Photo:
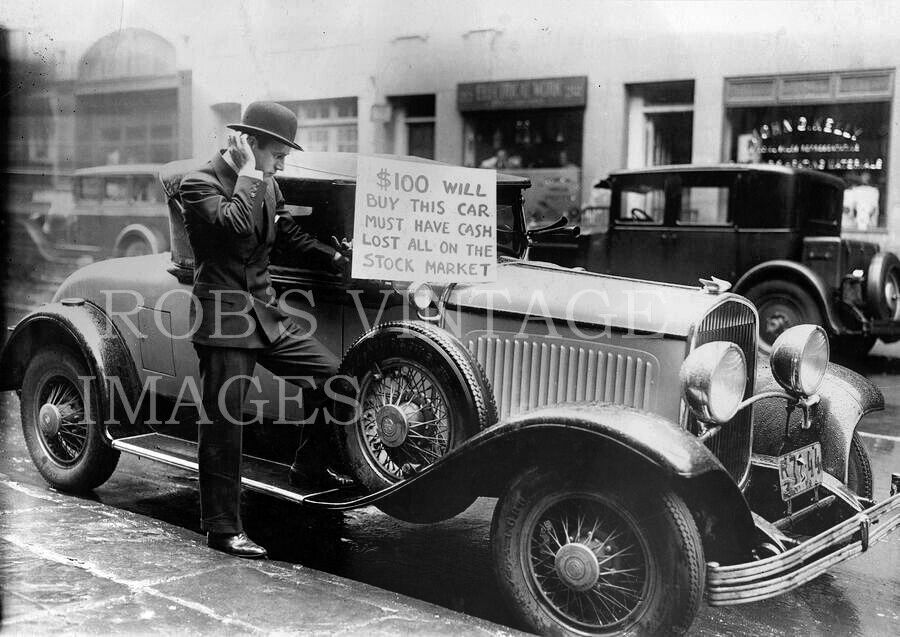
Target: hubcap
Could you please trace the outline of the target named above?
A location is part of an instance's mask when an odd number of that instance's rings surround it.
[[[62,418],[59,408],[55,405],[50,403],[46,403],[40,408],[39,415],[39,426],[44,436],[48,437],[52,437],[58,434]]]
[[[62,466],[69,466],[78,461],[87,444],[88,430],[85,420],[86,414],[82,397],[75,384],[69,379],[62,376],[51,377],[38,391],[36,403],[41,405],[35,415],[36,429],[40,436],[43,448],[54,462]]]
[[[767,340],[772,342],[792,324],[792,320],[782,311],[775,310],[765,319],[764,326],[764,330],[768,336]]]
[[[648,595],[650,567],[646,559],[649,553],[642,535],[636,531],[633,521],[624,511],[609,506],[589,494],[563,497],[541,510],[537,510],[526,524],[532,531],[522,540],[527,551],[526,577],[532,590],[555,616],[574,632],[616,631],[625,628],[639,616]]]
[[[363,380],[360,392],[361,409],[359,431],[371,466],[391,481],[404,479],[403,466],[407,464],[428,466],[445,454],[451,446],[451,421],[448,399],[431,372],[413,361],[386,361],[377,374],[370,374]]]
[[[560,578],[565,585],[574,590],[580,592],[589,590],[598,582],[600,571],[599,562],[596,555],[592,552],[590,548],[580,543],[570,543],[560,548],[555,557],[555,567]]]
[[[393,448],[400,446],[405,442],[409,431],[410,421],[418,409],[414,403],[409,402],[399,405],[386,405],[379,409],[376,418],[376,425],[379,438],[384,445]]]

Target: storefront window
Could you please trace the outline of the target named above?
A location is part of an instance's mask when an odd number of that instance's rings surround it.
[[[725,158],[744,163],[766,163],[819,170],[841,177],[847,185],[844,195],[842,227],[846,230],[866,230],[886,227],[887,164],[890,124],[890,105],[893,93],[893,73],[889,70],[861,70],[861,71],[736,78],[726,80],[726,119],[729,130]]]
[[[886,186],[889,115],[889,104],[885,102],[864,104],[830,104],[729,109],[728,116],[732,131],[732,161],[765,163],[820,170],[843,178],[847,184],[844,199],[844,228],[864,230],[885,225],[883,206]]]
[[[494,169],[524,176],[531,180],[532,186],[525,192],[525,209],[529,227],[544,226],[564,216],[571,222],[579,223],[581,194],[581,168],[584,109],[587,97],[587,76],[573,76],[459,84],[457,102],[465,120],[463,164],[467,166]]]
[[[519,168],[557,168],[579,166],[582,150],[583,109],[544,109],[524,111],[495,111],[469,114],[466,124],[468,133],[473,143],[472,152],[467,162],[469,166],[500,169]]]
[[[78,96],[78,118],[76,122],[77,146],[80,151],[77,163],[81,167],[114,164],[130,164],[150,161],[162,163],[176,159],[178,150],[177,95],[176,90],[162,90]]]

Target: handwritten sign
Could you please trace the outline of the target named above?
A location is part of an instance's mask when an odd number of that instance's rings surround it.
[[[496,175],[495,171],[406,161],[380,157],[360,156],[358,160],[354,227],[352,273],[353,278],[443,283],[456,282],[484,282],[496,280]]]

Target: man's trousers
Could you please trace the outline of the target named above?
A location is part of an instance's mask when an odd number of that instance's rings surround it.
[[[217,533],[239,533],[243,531],[240,513],[242,439],[243,417],[243,404],[257,363],[281,377],[311,376],[318,387],[328,378],[336,374],[339,360],[317,340],[308,336],[294,322],[289,322],[287,330],[275,341],[265,348],[257,349],[228,348],[194,344],[199,360],[202,399],[206,418],[200,418],[198,455],[202,530]],[[329,431],[323,424],[311,423],[303,426],[297,457],[323,452]],[[304,395],[304,406],[309,404],[309,390]]]

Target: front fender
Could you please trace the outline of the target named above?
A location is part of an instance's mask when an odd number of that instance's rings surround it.
[[[81,355],[95,381],[94,390],[99,392],[100,406],[107,424],[107,435],[116,437],[139,432],[124,415],[140,394],[140,381],[129,351],[118,331],[108,317],[97,307],[81,299],[65,299],[59,302],[50,303],[27,315],[16,325],[0,352],[0,390],[21,389],[26,366],[38,350],[47,345],[65,345]],[[120,425],[124,428],[121,433],[115,432]],[[114,387],[113,379],[117,379],[118,387]]]
[[[800,410],[795,410],[791,417],[788,430],[788,447],[783,446],[786,418],[785,403],[784,399],[764,399],[754,406],[754,453],[778,457],[784,452],[817,441],[822,445],[823,469],[843,482],[847,482],[847,467],[852,436],[861,418],[867,413],[884,409],[884,399],[879,389],[864,377],[844,367],[829,363],[818,393],[821,401],[811,409],[812,428],[802,431]],[[768,359],[759,358],[757,369],[757,392],[781,389],[772,375]]]
[[[752,546],[755,531],[752,515],[740,490],[712,453],[693,436],[665,418],[607,402],[548,406],[518,415],[486,429],[411,479],[385,491],[382,497],[404,507],[413,509],[436,498],[451,497],[497,496],[521,472],[540,466],[580,476],[595,476],[599,480],[613,474],[645,484],[651,482],[676,490],[691,507],[711,554],[723,556],[744,553]]]

